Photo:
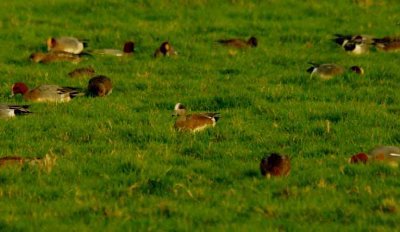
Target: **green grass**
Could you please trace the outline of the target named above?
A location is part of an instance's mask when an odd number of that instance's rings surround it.
[[[345,230],[398,231],[400,186],[399,169],[377,164],[363,166],[346,164],[350,155],[380,145],[396,145],[400,144],[399,119],[400,106],[398,53],[372,52],[365,56],[350,56],[329,40],[334,33],[360,33],[381,36],[399,34],[400,6],[396,1],[313,1],[281,0],[258,1],[130,1],[126,0],[92,1],[73,0],[41,1],[0,1],[0,97],[3,102],[23,103],[22,98],[8,99],[13,82],[22,81],[32,87],[45,83],[86,87],[88,78],[71,79],[66,74],[77,67],[93,66],[97,73],[109,76],[114,82],[113,94],[104,98],[77,98],[66,104],[32,104],[33,115],[0,122],[0,156],[15,155],[26,157],[43,157],[47,154],[57,157],[55,165],[26,165],[22,167],[0,167],[0,231],[193,231],[332,231]],[[90,48],[119,48],[127,40],[134,40],[138,49],[134,57],[123,59],[108,57],[88,58],[80,64],[59,63],[44,65],[31,63],[28,59],[31,52],[45,50],[45,40],[50,36],[65,35],[88,39]],[[184,103],[191,111],[218,111],[223,116],[215,128],[196,134],[177,133],[173,128],[172,110],[176,102]],[[309,62],[334,62],[345,66],[360,65],[367,71],[364,77],[350,74],[327,81],[311,79],[306,71]],[[260,176],[258,167],[261,157],[273,151],[288,154],[292,160],[292,172],[287,178],[265,179]],[[238,37],[249,38],[252,34],[259,39],[259,47],[229,56],[229,49],[217,45],[214,41],[223,38]],[[153,51],[165,40],[169,40],[180,55],[175,58],[152,59]]]

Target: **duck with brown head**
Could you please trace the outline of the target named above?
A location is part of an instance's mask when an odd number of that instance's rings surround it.
[[[349,160],[350,163],[358,163],[377,162],[375,161],[386,163],[390,165],[391,166],[397,167],[399,162],[400,162],[400,147],[396,146],[379,146],[372,149],[367,153],[359,153],[355,155],[352,156]]]
[[[315,75],[322,79],[323,80],[327,80],[331,79],[336,76],[339,76],[345,73],[346,69],[343,67],[339,65],[335,64],[324,64],[310,63],[312,66],[306,70],[310,73],[310,77],[312,77]],[[348,69],[348,71],[353,72],[357,74],[362,75],[364,74],[364,70],[359,66],[353,66]]]
[[[126,41],[128,42],[125,42],[122,50],[116,49],[98,49],[93,51],[92,53],[96,54],[105,55],[115,56],[119,57],[132,55],[134,52],[135,46],[134,42],[130,41]]]
[[[83,96],[84,94],[81,88],[71,87],[63,87],[56,85],[41,85],[31,90],[27,86],[27,85],[21,82],[18,82],[12,85],[12,92],[11,96],[19,94],[22,94],[24,99],[28,101],[37,102],[68,102],[73,98],[77,96]]]
[[[179,103],[178,102],[175,106],[173,116],[176,116],[177,118],[174,125],[174,128],[179,131],[187,131],[196,132],[201,131],[209,127],[214,127],[219,119],[221,114],[217,113],[205,113],[187,114],[186,112],[186,108],[183,104]]]
[[[262,175],[267,177],[274,176],[288,176],[290,172],[291,167],[290,162],[290,160],[288,156],[279,154],[277,153],[271,153],[270,155],[266,156],[261,160],[260,165],[260,170]]]
[[[155,58],[163,56],[173,56],[177,55],[177,53],[172,46],[168,41],[166,41],[162,43],[159,48],[157,48],[153,55]]]

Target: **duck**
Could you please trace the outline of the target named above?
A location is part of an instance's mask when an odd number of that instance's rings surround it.
[[[0,118],[10,118],[21,115],[25,115],[31,113],[32,113],[29,109],[30,106],[28,105],[16,105],[4,104],[0,104]]]
[[[84,47],[86,47],[87,43],[80,40],[74,37],[59,37],[57,38],[53,37],[49,37],[47,41],[47,47],[49,52],[64,52],[74,54],[79,54],[83,52]]]
[[[18,94],[22,94],[24,99],[27,101],[38,102],[67,102],[71,100],[71,99],[75,97],[84,95],[81,88],[73,87],[63,87],[56,85],[41,85],[31,90],[27,86],[24,82],[17,82],[12,85],[12,92],[11,97]]]
[[[369,52],[371,43],[372,43],[372,36],[366,35],[349,35],[335,34],[336,38],[332,40],[341,46],[342,46],[344,50],[350,53],[357,55],[365,54]]]
[[[96,76],[90,79],[88,85],[88,92],[90,96],[97,97],[102,97],[111,94],[112,90],[112,83],[110,79],[110,78],[107,77],[102,75],[98,75],[100,76]]]
[[[64,62],[78,63],[81,61],[81,57],[77,55],[71,53],[59,52],[51,52],[47,53],[39,52],[35,52],[37,53],[33,53],[29,56],[30,60],[36,63],[41,63],[45,64],[55,62],[66,61]]]
[[[400,37],[393,37],[385,36],[387,37],[379,38],[373,38],[372,41],[373,41],[372,43],[378,50],[385,51],[400,51]]]
[[[282,155],[278,153],[272,153],[269,155],[261,159],[260,166],[261,175],[264,176],[268,177],[273,176],[288,176],[290,172],[291,166],[289,157],[286,155]]]
[[[210,127],[214,127],[219,119],[221,114],[217,113],[202,113],[190,114],[186,114],[186,108],[183,104],[179,103],[177,103],[174,108],[174,111],[173,116],[176,116],[177,118],[174,125],[174,128],[179,131],[184,131],[197,132],[202,131],[207,128]]]
[[[81,68],[77,68],[72,71],[68,73],[68,77],[69,76],[72,78],[74,78],[82,76],[93,76],[95,74],[95,70],[91,67],[83,67]]]
[[[307,69],[307,72],[311,73],[311,77],[315,75],[319,77],[324,80],[328,80],[334,78],[332,77],[338,76],[344,74],[345,70],[345,68],[339,65],[330,63],[326,64],[322,64],[310,63],[312,65],[311,67]],[[362,75],[364,74],[364,71],[362,67],[358,66],[350,66],[349,71]]]
[[[359,153],[352,156],[349,160],[350,163],[364,163],[364,164],[371,161],[378,161],[387,163],[391,166],[393,166],[397,167],[400,160],[400,147],[396,146],[379,146],[370,150],[369,152],[365,153]]]
[[[162,43],[159,48],[157,48],[153,55],[155,58],[163,56],[173,56],[177,55],[177,53],[169,42],[170,41],[166,41]]]
[[[233,38],[235,39],[223,39],[217,40],[217,42],[223,45],[240,49],[245,48],[253,47],[257,47],[258,45],[258,39],[257,41],[256,37],[252,36],[248,40]]]
[[[5,156],[0,158],[0,168],[1,166],[16,165],[21,165],[25,162],[25,158],[17,156]]]
[[[126,56],[133,54],[134,52],[135,45],[134,42],[130,41],[127,42],[126,41],[123,47],[123,50],[113,49],[101,49],[95,50],[92,52],[98,54],[102,55],[106,55],[115,56],[119,57]]]

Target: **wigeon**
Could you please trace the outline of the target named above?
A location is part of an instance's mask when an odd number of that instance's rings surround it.
[[[157,58],[157,57],[164,56],[172,56],[177,55],[177,53],[172,46],[167,40],[165,43],[164,41],[156,51],[155,51],[153,56]]]
[[[335,64],[323,64],[309,63],[313,65],[309,69],[308,67],[307,72],[311,73],[311,77],[315,75],[319,77],[324,80],[328,80],[331,79],[336,76],[341,75],[345,72],[345,68],[339,65]],[[348,70],[350,71],[361,75],[364,74],[364,70],[361,67],[357,66],[353,66]]]
[[[262,175],[267,177],[274,176],[287,176],[289,175],[291,166],[289,157],[285,155],[281,155],[277,153],[273,153],[263,158],[262,159],[260,163],[260,170]]]
[[[65,52],[75,54],[80,54],[86,46],[86,43],[74,37],[60,37],[56,38],[52,37],[47,40],[47,47],[49,52]]]
[[[349,35],[335,34],[336,38],[332,40],[341,46],[342,46],[345,51],[358,55],[368,53],[369,51],[370,46],[372,42],[372,36],[364,35]]]
[[[12,85],[12,96],[18,94],[22,94],[24,99],[28,101],[39,102],[67,102],[76,96],[80,96],[84,95],[81,88],[71,87],[63,87],[56,85],[41,85],[31,90],[22,82],[18,82]]]
[[[107,77],[102,75],[100,75],[90,79],[88,85],[88,91],[89,95],[96,97],[102,97],[111,94],[113,86],[111,81],[110,78]]]
[[[372,161],[382,161],[388,163],[393,166],[398,166],[398,162],[400,161],[400,147],[394,146],[380,146],[371,150],[367,153],[359,153],[355,155],[352,156],[349,161],[351,163],[366,163]]]
[[[256,47],[258,46],[258,40],[253,36],[252,38],[251,36],[248,40],[238,39],[223,39],[216,41],[219,43],[228,46],[241,49],[241,48]]]
[[[71,53],[59,52],[53,52],[47,53],[37,52],[30,55],[30,60],[36,63],[44,63],[44,64],[48,63],[65,61],[67,62],[78,63],[81,61],[81,57],[77,55]]]
[[[31,113],[29,110],[30,105],[14,105],[4,104],[0,104],[0,118],[7,118],[14,117],[18,115],[25,115]]]
[[[104,55],[108,55],[120,57],[130,55],[134,53],[135,44],[131,41],[129,41],[124,44],[123,50],[113,49],[102,49],[94,50],[93,53]]]
[[[181,131],[187,131],[196,132],[201,131],[209,127],[214,127],[219,119],[221,114],[217,113],[204,113],[190,114],[186,114],[186,108],[183,104],[179,103],[178,102],[175,106],[173,116],[177,116],[176,123],[175,121],[174,127],[176,130]]]
[[[382,51],[400,51],[400,37],[384,37],[382,38],[373,38],[372,41],[373,41],[372,44],[378,49]]]
[[[91,67],[81,67],[83,68],[79,68],[72,70],[74,71],[69,72],[68,75],[72,78],[83,76],[93,76],[95,74],[95,70]]]

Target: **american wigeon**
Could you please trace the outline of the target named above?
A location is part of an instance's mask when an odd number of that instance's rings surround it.
[[[118,56],[118,57],[130,55],[134,53],[135,44],[131,41],[129,41],[124,44],[123,50],[113,49],[98,49],[93,51],[93,53],[104,55]]]
[[[307,72],[311,73],[311,77],[315,75],[319,77],[324,80],[328,80],[336,76],[341,75],[345,72],[345,68],[339,65],[335,64],[323,64],[309,63],[313,65],[311,67],[307,69]],[[350,71],[361,75],[364,74],[364,71],[361,67],[357,66],[353,66],[349,68],[349,72]]]
[[[101,75],[98,76],[94,77],[89,80],[88,88],[88,92],[90,96],[98,97],[102,97],[111,94],[112,90],[112,83],[110,79],[108,77]]]
[[[14,105],[4,104],[0,104],[0,118],[7,118],[14,117],[18,115],[23,115],[31,113],[29,110],[30,105]]]
[[[47,45],[48,51],[55,52],[65,52],[74,54],[78,54],[82,53],[83,50],[86,45],[86,43],[74,37],[62,37],[56,38],[52,37],[47,40]]]
[[[378,49],[384,51],[400,51],[400,37],[384,37],[382,38],[374,38],[372,44]]]
[[[157,57],[164,56],[173,56],[177,55],[177,53],[172,46],[168,41],[166,41],[162,43],[159,48],[156,49],[153,56],[157,58]]]
[[[369,49],[372,42],[372,36],[364,35],[349,35],[335,34],[336,38],[332,40],[334,41],[338,44],[343,47],[344,50],[353,54],[359,55],[360,54],[364,54],[369,52]]]
[[[289,157],[285,155],[281,155],[277,153],[273,153],[263,158],[262,159],[260,163],[260,170],[262,175],[267,177],[274,176],[287,176],[289,175],[291,166]]]
[[[187,131],[196,132],[201,131],[207,128],[208,127],[214,127],[219,119],[221,114],[217,113],[204,113],[190,114],[186,114],[186,108],[183,104],[179,103],[178,102],[175,106],[173,116],[177,116],[176,123],[175,121],[174,128],[180,131]]]
[[[223,39],[216,41],[219,43],[228,46],[241,49],[239,48],[257,47],[258,45],[258,40],[253,36],[254,37],[250,37],[248,40],[238,39]]]
[[[84,67],[80,68],[77,68],[67,74],[72,78],[83,76],[93,76],[95,74],[95,70],[91,67]]]
[[[24,99],[28,101],[39,102],[67,102],[76,96],[80,96],[84,95],[81,88],[71,87],[63,87],[56,85],[41,85],[31,90],[22,82],[18,82],[12,85],[12,95],[22,94]]]
[[[372,161],[381,161],[389,164],[393,166],[398,166],[398,162],[400,162],[400,147],[394,146],[379,146],[375,148],[374,148],[367,153],[359,153],[355,155],[352,156],[349,161],[351,163],[366,163]]]
[[[69,62],[75,63],[79,63],[81,61],[81,57],[77,55],[71,53],[59,52],[51,52],[47,53],[37,52],[30,55],[30,60],[36,63],[47,63],[64,61]]]

